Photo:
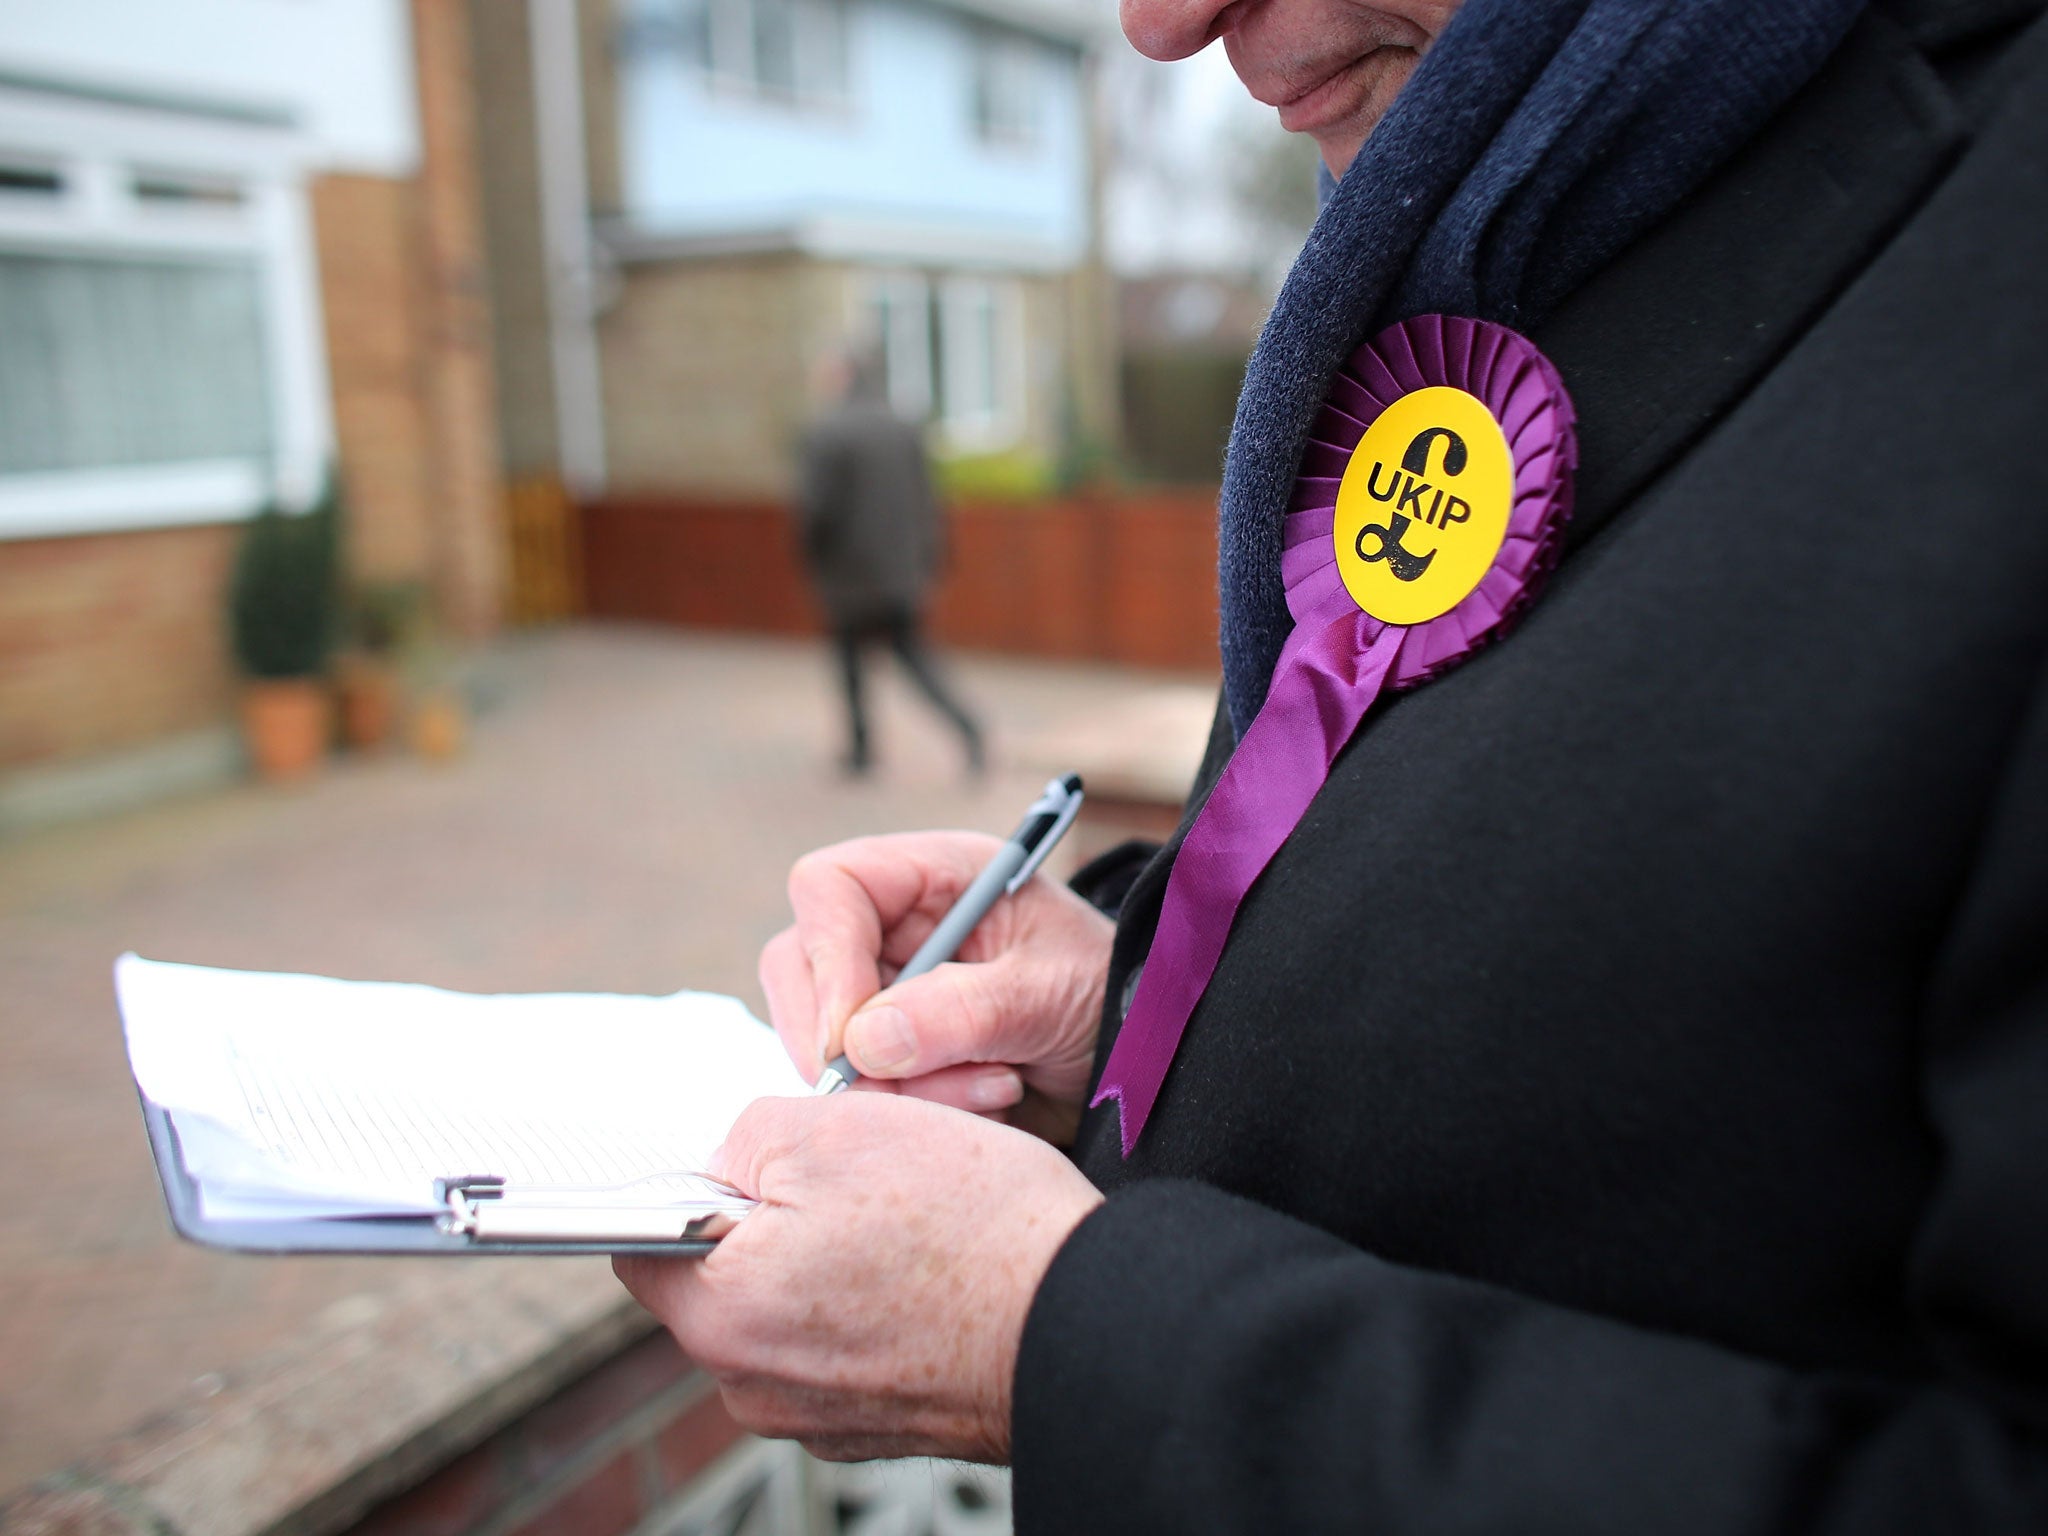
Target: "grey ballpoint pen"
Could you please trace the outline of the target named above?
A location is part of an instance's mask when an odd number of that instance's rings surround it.
[[[896,977],[897,983],[918,976],[951,959],[963,941],[1001,897],[1018,891],[1040,865],[1077,816],[1084,796],[1081,778],[1071,773],[1049,781],[1039,799],[1030,806],[1016,831],[963,893]],[[813,1091],[820,1095],[841,1091],[860,1074],[843,1053],[826,1064]]]

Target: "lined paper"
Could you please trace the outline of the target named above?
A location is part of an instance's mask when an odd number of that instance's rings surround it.
[[[116,963],[116,986],[137,1086],[170,1113],[207,1216],[293,1216],[431,1212],[435,1179],[494,1175],[526,1190],[609,1191],[607,1203],[663,1204],[704,1198],[705,1186],[694,1181],[744,1106],[761,1097],[808,1092],[774,1035],[734,998],[693,991],[662,997],[571,994],[475,995],[415,985],[224,970],[151,961],[130,955]]]

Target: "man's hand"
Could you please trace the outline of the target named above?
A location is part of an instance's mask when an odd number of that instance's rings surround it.
[[[930,1454],[999,1463],[1008,1460],[1014,1366],[1030,1301],[1059,1246],[1102,1197],[1059,1152],[1016,1130],[908,1097],[848,1093],[824,1099],[759,1101],[738,1120],[720,1158],[721,1176],[763,1201],[703,1260],[615,1256],[614,1269],[633,1294],[670,1329],[687,1355],[716,1378],[732,1416],[756,1433],[796,1439],[828,1460]]]
[[[933,832],[853,840],[809,854],[792,869],[788,887],[796,922],[765,946],[759,967],[772,1021],[800,1069],[813,1079],[823,1064],[844,1049],[869,1085],[1001,1117],[1058,1143],[1071,1140],[1092,1066],[1113,924],[1065,887],[1035,875],[1016,896],[1003,898],[964,942],[955,961],[896,986],[893,978],[1001,845],[993,837],[963,832]]]

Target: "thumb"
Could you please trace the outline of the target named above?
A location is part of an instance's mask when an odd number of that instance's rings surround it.
[[[1030,1018],[1019,968],[1012,961],[1000,960],[983,963],[950,962],[880,992],[850,1016],[845,1031],[845,1049],[862,1076],[904,1080],[958,1064],[1022,1059],[1022,1032]]]
[[[774,1182],[776,1169],[802,1150],[812,1134],[820,1111],[831,1101],[805,1098],[762,1098],[747,1107],[735,1121],[724,1143],[711,1155],[709,1173],[755,1198],[765,1198],[765,1186]]]

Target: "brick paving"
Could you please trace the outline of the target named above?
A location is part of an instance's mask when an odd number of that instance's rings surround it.
[[[363,1259],[263,1259],[212,1253],[177,1243],[165,1224],[119,1040],[108,967],[121,950],[207,964],[416,980],[472,990],[730,990],[760,1007],[753,957],[783,919],[783,872],[804,849],[861,832],[944,824],[1003,830],[1050,770],[1046,746],[1178,681],[1108,669],[962,658],[953,670],[991,726],[994,768],[979,782],[964,776],[957,744],[890,673],[874,689],[880,772],[854,784],[832,772],[839,725],[823,652],[809,644],[586,627],[515,639],[486,660],[472,750],[451,765],[400,757],[346,762],[301,791],[246,787],[0,844],[0,1426],[0,1498],[140,1418],[268,1355],[357,1327],[392,1306],[486,1307],[499,1266]],[[612,1285],[600,1260],[509,1261],[582,1265],[591,1289]]]

